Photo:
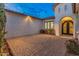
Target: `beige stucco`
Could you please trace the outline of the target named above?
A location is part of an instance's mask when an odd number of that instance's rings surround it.
[[[31,17],[25,16],[18,14],[10,12],[7,12],[6,10],[6,17],[7,21],[6,26],[6,32],[7,30],[6,38],[14,37],[27,35],[31,35],[38,34],[42,28],[43,24],[42,20],[36,19],[32,19]]]
[[[77,37],[75,35],[76,30],[75,26],[76,27],[75,23],[76,24],[75,16],[72,11],[72,4],[70,3],[63,3],[65,4],[60,4],[56,6],[55,11],[55,19],[54,23],[55,21],[55,26],[54,27],[56,28],[54,28],[57,36],[61,36],[61,19],[65,17],[72,17],[74,25],[73,24],[74,28],[73,37]],[[66,9],[65,11],[65,7],[66,5]],[[61,8],[60,10],[59,12],[59,8]]]

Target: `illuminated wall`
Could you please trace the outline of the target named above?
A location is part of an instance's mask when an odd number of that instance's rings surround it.
[[[14,13],[8,12],[6,12],[7,21],[6,25],[6,29],[7,33],[6,36],[7,38],[19,36],[27,35],[31,35],[38,34],[40,30],[41,28],[42,30],[42,24],[43,24],[42,20],[34,19],[32,19],[28,17]]]

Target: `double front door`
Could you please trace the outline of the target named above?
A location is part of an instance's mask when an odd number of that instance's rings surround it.
[[[62,34],[73,34],[73,22],[71,21],[64,21],[66,22],[62,23]]]

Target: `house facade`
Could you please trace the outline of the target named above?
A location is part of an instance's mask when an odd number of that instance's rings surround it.
[[[59,4],[57,4],[54,6],[55,14],[54,26],[55,34],[56,36],[67,35],[72,35],[75,39],[78,33],[79,27],[78,23],[79,25],[79,19],[78,21],[79,16],[78,18],[78,13],[79,12],[75,13],[72,11],[76,11],[75,7],[78,8],[71,3],[62,3],[64,4],[61,3]]]
[[[50,30],[51,33],[53,31],[56,36],[70,35],[75,38],[76,38],[79,30],[79,24],[78,26],[79,22],[78,18],[79,19],[78,15],[79,13],[79,8],[78,10],[79,4],[65,3],[58,3],[60,4],[55,4],[53,8],[55,12],[55,17],[52,17],[41,20],[41,19],[34,18],[30,16],[22,15],[18,13],[10,11],[5,10],[7,11],[5,11],[6,15],[7,22],[6,25],[6,29],[7,33],[6,36],[7,38],[21,36],[28,35],[39,34],[40,30],[42,29],[46,31],[49,31],[47,33],[48,35]]]
[[[44,19],[35,18],[30,16],[23,15],[9,10],[5,10],[6,18],[7,22],[6,23],[6,32],[7,30],[6,38],[11,38],[21,36],[23,36],[28,35],[26,36],[31,35],[35,35],[40,33],[40,30],[44,29],[42,30],[47,30],[48,31],[48,29],[52,29],[50,30],[54,29],[54,19],[56,18],[52,17]],[[46,32],[47,35],[49,33],[47,32]]]

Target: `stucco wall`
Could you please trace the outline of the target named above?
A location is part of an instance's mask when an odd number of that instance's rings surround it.
[[[27,35],[31,35],[39,33],[40,29],[41,29],[43,24],[42,20],[34,19],[28,20],[27,21],[26,16],[21,15],[9,12],[6,12],[7,23],[6,24],[6,32],[7,30],[6,38],[14,37],[19,36]]]
[[[75,20],[76,24],[76,28],[75,26],[76,29],[76,32],[79,32],[79,19],[76,19],[75,17],[76,22]]]
[[[56,26],[54,26],[57,37],[58,36],[60,35],[60,22],[63,17],[68,16],[72,17],[74,20],[74,17],[72,11],[72,4],[70,3],[66,3],[64,4],[58,4],[60,5],[56,6],[55,11],[55,18],[54,25]],[[66,5],[66,9],[65,11],[65,7]],[[60,7],[60,11],[59,13],[59,9]]]

